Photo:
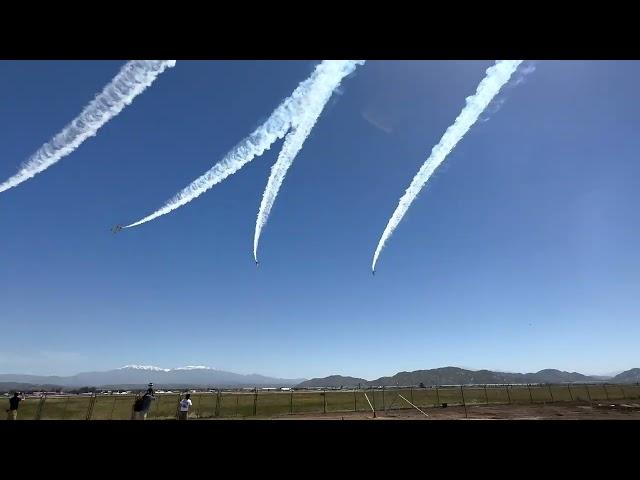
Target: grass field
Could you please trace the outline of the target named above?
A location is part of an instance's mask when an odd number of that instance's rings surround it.
[[[227,392],[195,393],[191,395],[193,405],[190,418],[246,418],[251,417],[266,418],[285,415],[314,414],[328,414],[344,412],[372,412],[367,398],[378,412],[390,412],[411,409],[410,402],[422,409],[437,407],[444,403],[452,407],[460,406],[545,404],[555,402],[593,402],[640,399],[640,386],[636,385],[598,385],[493,386],[481,387],[394,388],[340,391],[251,392]],[[134,395],[99,395],[95,396],[54,396],[43,398],[28,398],[20,404],[18,420],[69,420],[125,420],[131,418]],[[181,394],[158,394],[148,415],[148,419],[174,419]]]

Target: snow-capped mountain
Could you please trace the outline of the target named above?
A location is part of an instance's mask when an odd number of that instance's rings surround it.
[[[162,371],[166,372],[180,370],[216,370],[210,367],[204,366],[188,366],[172,368],[163,368],[155,366],[147,365],[126,365],[117,369],[119,370],[131,369],[135,370],[158,371]]]
[[[67,386],[71,387],[117,385],[145,385],[152,381],[158,387],[165,385],[206,386],[216,387],[231,386],[291,386],[299,383],[305,379],[284,379],[268,377],[256,374],[245,375],[219,370],[205,366],[188,366],[172,368],[165,368],[149,365],[127,365],[114,370],[99,372],[84,372],[70,377],[25,375],[15,374],[0,374],[0,382],[13,382]]]
[[[156,371],[168,371],[171,369],[165,369],[158,367],[154,366],[140,365],[126,365],[117,369],[117,370],[121,370],[130,369],[137,370]]]

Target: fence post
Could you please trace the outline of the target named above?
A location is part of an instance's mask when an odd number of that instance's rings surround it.
[[[463,386],[461,385],[460,387],[463,404],[465,412],[465,418],[468,418],[466,403],[464,397]]]
[[[436,384],[435,388],[436,390],[437,402],[437,406],[440,406],[441,405],[440,400],[438,387]]]
[[[357,396],[355,388],[353,392],[354,394],[354,412],[358,411],[357,410]]]
[[[608,392],[606,388],[606,386],[607,385],[603,384],[603,389],[604,387],[605,394],[607,401],[609,401],[609,397]]]
[[[198,402],[196,418],[200,418],[202,417],[201,412],[201,402],[202,400],[203,392],[200,392],[199,396],[198,394]]]
[[[92,399],[92,401],[90,407],[90,411],[88,420],[92,420],[93,415],[95,407],[95,405],[97,401],[97,393],[94,392]]]
[[[548,384],[548,389],[551,397],[551,401],[554,402],[554,397],[552,391],[551,386],[552,385]]]
[[[215,417],[219,417],[220,415],[220,406],[221,400],[220,389],[217,389],[216,394],[216,403],[214,413]]]
[[[383,411],[386,413],[385,393],[385,386],[383,386],[382,395],[383,407]]]
[[[510,387],[512,386],[508,385],[507,384],[506,388],[508,399],[508,403],[510,404],[512,403],[510,395]]]
[[[86,417],[86,420],[91,420],[91,419],[93,412],[93,408],[97,397],[95,393],[90,397],[90,400],[89,405]]]
[[[485,383],[484,388],[486,404],[487,405],[489,404],[488,397],[487,389],[487,385]]]
[[[322,397],[323,395],[323,413],[326,414],[326,390],[323,390]]]
[[[112,395],[114,400],[113,403],[109,418],[109,420],[112,420],[113,414],[115,409],[115,405],[116,403],[117,397]]]
[[[566,385],[568,386],[568,388],[570,396],[571,401],[573,401],[573,397],[572,392],[570,386],[570,384]]]
[[[67,408],[70,398],[70,396],[67,396],[67,401],[65,403],[63,410],[62,416],[62,420],[64,420],[66,416],[66,412]]]
[[[592,399],[590,393],[588,384],[584,387],[586,387],[586,389],[590,404],[592,401]]]
[[[623,396],[623,399],[626,399],[627,398],[623,387],[621,383],[620,386]]]
[[[411,402],[414,403],[413,392],[413,386],[411,386],[410,389],[410,394]]]
[[[173,419],[178,420],[179,420],[180,416],[180,403],[182,400],[182,395],[179,394],[177,400],[175,404],[175,408],[173,416]],[[192,406],[195,405],[195,397],[194,395],[194,400],[192,400]],[[196,412],[195,407],[193,411],[193,412]],[[160,394],[158,394],[158,398],[160,398]],[[185,397],[186,399],[186,395],[185,393]],[[195,416],[196,414],[194,413]]]
[[[530,384],[527,384],[528,389],[530,397],[530,403],[533,403],[532,395],[531,390]]]
[[[253,416],[256,416],[257,412],[257,408],[258,390],[256,386],[254,389],[254,392],[255,390],[254,397],[253,412]]]
[[[35,420],[40,420],[44,404],[46,400],[46,394],[43,394],[41,397],[37,407],[35,416]]]

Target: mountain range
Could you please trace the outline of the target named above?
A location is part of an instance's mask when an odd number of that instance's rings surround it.
[[[203,366],[190,366],[174,368],[163,368],[145,365],[127,365],[117,369],[99,372],[85,372],[70,376],[46,376],[15,374],[0,374],[0,383],[18,383],[34,385],[52,385],[64,387],[74,387],[93,386],[97,387],[112,386],[143,386],[152,381],[157,387],[183,386],[241,387],[248,386],[294,386],[305,379],[286,379],[276,378],[255,374],[244,375]]]
[[[0,374],[0,388],[27,390],[31,387],[64,387],[68,388],[95,387],[129,388],[146,386],[151,381],[158,388],[185,386],[198,387],[285,387],[316,388],[397,386],[487,384],[546,383],[596,383],[600,382],[621,383],[640,383],[640,368],[634,368],[620,373],[614,376],[589,376],[574,372],[568,372],[552,369],[547,369],[532,373],[511,373],[486,370],[471,370],[454,367],[447,367],[398,373],[394,375],[373,380],[339,375],[309,379],[288,379],[269,377],[257,374],[244,375],[203,366],[190,366],[174,368],[163,368],[146,365],[127,365],[117,369],[99,372],[85,372],[70,376],[46,376],[15,374]]]
[[[532,373],[511,373],[482,370],[473,371],[456,367],[444,367],[427,370],[418,370],[410,372],[401,372],[389,377],[383,377],[373,380],[335,375],[307,380],[296,386],[300,388],[354,386],[370,387],[381,386],[407,386],[424,384],[425,386],[444,385],[491,384],[544,383],[596,383],[601,382],[624,383],[635,383],[640,381],[640,369],[636,368],[622,372],[612,377],[583,375],[577,372],[567,372],[554,369],[547,369]]]

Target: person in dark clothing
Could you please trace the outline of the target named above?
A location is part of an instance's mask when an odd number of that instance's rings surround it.
[[[17,415],[19,404],[25,398],[21,393],[15,392],[13,397],[9,398],[9,403],[10,407],[7,411],[7,420],[17,420]]]
[[[149,411],[151,407],[152,402],[155,398],[154,392],[152,388],[148,388],[148,389],[141,399],[142,400],[140,404],[139,410],[136,410],[134,405],[134,420],[146,420]]]

